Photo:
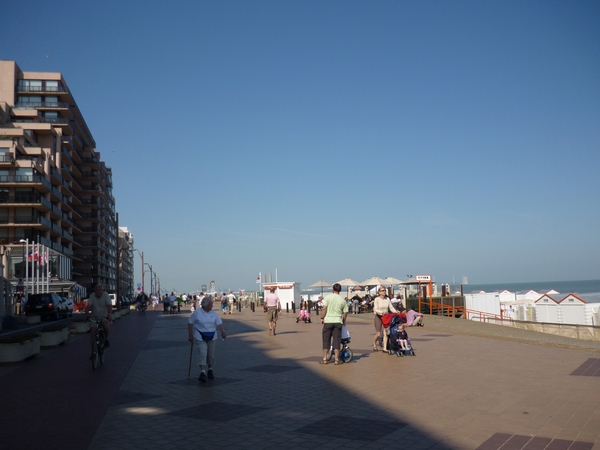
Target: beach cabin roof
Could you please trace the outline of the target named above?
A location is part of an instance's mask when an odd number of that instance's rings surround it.
[[[524,290],[520,291],[517,291],[517,294],[522,295],[534,294],[538,294],[538,292],[534,290]]]
[[[487,292],[483,290],[473,290],[475,291],[471,291],[470,294],[484,294]]]
[[[576,295],[571,293],[566,296],[561,300],[560,301],[561,306],[566,305],[575,305],[586,304],[585,300],[582,299]]]
[[[553,289],[548,289],[550,290],[544,290],[540,291],[541,294],[545,294],[554,295],[559,294],[559,292]]]
[[[577,294],[577,297],[583,300],[587,303],[600,303],[600,293],[596,291],[596,293]]]
[[[547,304],[551,305],[553,304],[558,305],[560,301],[558,301],[549,295],[547,294],[543,294],[539,299],[535,300],[535,302],[533,303],[540,304]]]

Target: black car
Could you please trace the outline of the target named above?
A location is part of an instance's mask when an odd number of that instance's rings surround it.
[[[58,294],[52,293],[43,293],[39,294],[29,294],[25,309],[26,315],[40,315],[42,318],[47,317],[58,320],[61,316],[68,317],[69,313],[68,300],[61,298]]]

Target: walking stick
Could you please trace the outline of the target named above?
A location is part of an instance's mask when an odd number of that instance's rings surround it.
[[[189,362],[188,375],[188,379],[190,378],[192,362],[193,350],[193,341],[191,342],[190,357]]]

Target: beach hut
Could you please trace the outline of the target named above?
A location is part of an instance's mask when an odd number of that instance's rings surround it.
[[[559,323],[585,325],[585,308],[586,302],[578,296],[571,293],[564,297],[559,303],[560,307],[559,314]]]
[[[559,302],[548,294],[544,294],[544,295],[534,302],[535,316],[536,322],[553,323],[558,323],[558,310]]]

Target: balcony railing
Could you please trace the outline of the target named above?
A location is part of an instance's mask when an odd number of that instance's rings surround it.
[[[14,155],[12,153],[6,152],[8,153],[0,153],[0,163],[3,162],[14,163],[15,159]]]
[[[28,195],[21,194],[19,195],[14,195],[10,196],[0,195],[0,203],[30,204],[38,204],[40,203],[50,209],[52,208],[51,202],[45,198],[39,195],[32,194]]]
[[[45,92],[56,92],[69,93],[68,89],[61,85],[57,86],[29,86],[17,85],[17,92],[34,92],[38,93]]]
[[[51,221],[43,217],[36,217],[30,216],[28,217],[15,217],[14,219],[14,223],[17,224],[41,224],[47,227],[48,228],[52,228],[52,224]]]
[[[41,175],[0,175],[0,183],[40,183],[52,190],[52,184]]]
[[[58,124],[70,124],[69,119],[63,118],[44,118],[45,122],[49,123]]]
[[[69,107],[68,103],[62,102],[48,102],[43,101],[39,102],[19,102],[15,104],[14,108],[17,109],[45,108],[54,109],[68,109]]]

